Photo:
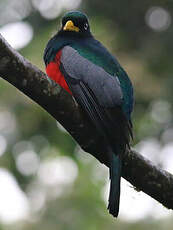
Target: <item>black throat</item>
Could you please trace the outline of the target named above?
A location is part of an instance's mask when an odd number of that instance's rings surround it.
[[[88,38],[93,37],[90,31],[84,32],[67,31],[65,31],[62,29],[58,31],[57,36],[63,37],[67,37],[80,38]]]

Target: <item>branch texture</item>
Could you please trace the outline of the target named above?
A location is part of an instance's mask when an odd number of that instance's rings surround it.
[[[82,113],[79,108],[75,103],[72,97],[47,77],[46,74],[33,65],[12,48],[9,45],[1,35],[0,38],[0,76],[35,101],[65,127],[65,128],[84,150],[94,156],[102,163],[108,166],[108,158],[107,160],[105,154],[100,154],[104,152],[104,148],[95,130],[87,119]],[[123,169],[122,176],[138,189],[144,192],[161,203],[166,207],[173,210],[173,197],[172,193],[173,189],[173,176],[169,173],[155,166],[148,160],[134,151],[125,152],[123,163]]]

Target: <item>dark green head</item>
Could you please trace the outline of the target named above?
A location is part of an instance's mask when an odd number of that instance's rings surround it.
[[[62,26],[60,31],[58,32],[64,35],[67,34],[72,34],[78,36],[91,36],[89,22],[87,16],[85,14],[78,11],[73,11],[66,13],[62,19]]]

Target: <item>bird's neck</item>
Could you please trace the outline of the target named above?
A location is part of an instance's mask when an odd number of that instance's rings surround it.
[[[58,37],[62,37],[66,39],[70,39],[68,38],[75,39],[85,39],[93,37],[90,31],[84,32],[86,33],[82,32],[83,33],[79,32],[71,31],[65,31],[62,30],[58,31],[58,32],[56,36]]]

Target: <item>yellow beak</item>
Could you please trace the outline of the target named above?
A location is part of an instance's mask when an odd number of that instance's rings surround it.
[[[63,28],[63,30],[68,31],[72,31],[79,32],[79,28],[73,25],[75,24],[70,20],[69,21],[68,20]]]

